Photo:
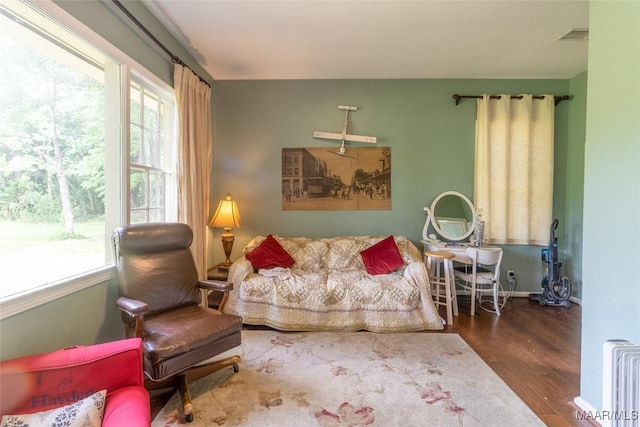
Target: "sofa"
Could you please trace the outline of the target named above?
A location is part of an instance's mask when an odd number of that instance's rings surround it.
[[[427,273],[419,249],[404,236],[353,236],[321,238],[269,236],[256,236],[243,250],[244,255],[233,263],[229,271],[229,280],[234,286],[221,306],[222,312],[240,315],[246,325],[265,325],[282,331],[350,331],[365,330],[385,333],[443,329],[443,322],[432,301]],[[266,256],[267,264],[256,263],[257,254],[269,240],[284,250],[284,259],[291,259],[283,264],[269,263],[273,257]],[[381,251],[376,248],[386,245]]]
[[[115,427],[148,427],[150,423],[150,397],[145,387],[142,366],[142,344],[140,339],[134,338],[94,345],[74,347],[47,353],[23,357],[0,362],[0,413],[3,425],[73,425]]]

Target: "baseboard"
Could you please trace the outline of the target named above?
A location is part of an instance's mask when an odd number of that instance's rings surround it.
[[[528,298],[531,293],[534,293],[532,292],[527,292],[522,291],[518,292],[514,292],[512,295],[512,297],[518,297],[516,298],[524,297]]]
[[[531,293],[537,293],[535,292],[531,292],[521,291],[519,292],[515,292],[511,294],[510,298],[528,298]],[[582,303],[581,299],[574,297],[570,297],[569,301],[573,303],[578,305],[582,305]],[[470,295],[458,289],[456,293],[459,296]],[[501,296],[504,293],[500,293]]]
[[[522,291],[520,292],[514,292],[512,296],[513,297],[527,297],[532,293],[537,293],[535,292],[526,292]],[[582,305],[582,303],[581,299],[574,297],[570,297],[569,301],[578,305]]]
[[[579,305],[582,305],[582,303],[581,299],[579,299],[575,297],[571,297],[570,300],[572,302]]]
[[[576,396],[572,402],[569,402],[569,405],[576,410],[576,419],[588,422],[591,425],[597,427],[602,427],[602,424],[597,421],[596,419],[600,413],[600,411],[585,400],[579,396]]]

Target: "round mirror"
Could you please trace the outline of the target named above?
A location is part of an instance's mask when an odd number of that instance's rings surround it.
[[[459,241],[467,238],[473,233],[477,214],[473,204],[470,199],[463,194],[455,191],[448,191],[440,194],[433,200],[430,208],[423,208],[427,213],[427,217],[423,231],[423,239],[428,240],[427,230],[430,223],[436,232],[443,238],[452,241]]]

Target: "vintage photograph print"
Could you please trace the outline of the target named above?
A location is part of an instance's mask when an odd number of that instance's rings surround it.
[[[347,147],[342,153],[339,147],[324,147],[320,148],[282,148],[282,210],[391,210],[391,147]]]

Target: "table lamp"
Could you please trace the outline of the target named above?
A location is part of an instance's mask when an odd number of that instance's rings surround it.
[[[237,228],[241,226],[241,221],[236,201],[232,200],[230,194],[227,194],[226,199],[220,200],[216,210],[208,226],[215,227],[224,228],[225,232],[222,234],[221,239],[226,259],[218,268],[220,271],[224,271],[228,270],[232,263],[230,259],[234,240],[234,235],[230,232],[231,228]]]

